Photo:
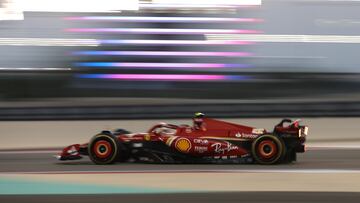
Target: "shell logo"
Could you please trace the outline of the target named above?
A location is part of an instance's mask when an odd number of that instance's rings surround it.
[[[189,140],[185,138],[179,138],[175,143],[175,148],[179,151],[184,153],[188,153],[191,148],[191,144],[190,140]]]
[[[144,137],[145,142],[146,141],[150,141],[151,139],[151,138],[150,134],[145,134]]]

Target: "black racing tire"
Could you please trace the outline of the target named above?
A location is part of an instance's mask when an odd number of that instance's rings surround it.
[[[88,147],[89,158],[96,164],[102,165],[115,163],[117,161],[122,161],[123,159],[123,155],[122,155],[125,150],[124,146],[123,145],[114,134],[103,132],[102,133],[95,135],[90,141]]]
[[[281,162],[286,154],[286,147],[282,139],[277,136],[270,134],[265,134],[255,139],[252,145],[251,149],[252,155],[256,163],[266,165],[276,164]]]

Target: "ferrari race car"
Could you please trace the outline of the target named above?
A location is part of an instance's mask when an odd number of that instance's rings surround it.
[[[273,131],[269,132],[264,129],[255,128],[251,127],[203,117],[204,118],[194,118],[194,126],[184,125],[177,125],[162,123],[153,126],[145,133],[132,133],[124,129],[120,129],[113,131],[103,131],[96,135],[87,144],[77,144],[71,145],[63,149],[62,153],[56,157],[60,160],[74,160],[82,158],[82,155],[87,156],[96,164],[111,164],[115,162],[140,162],[163,163],[248,163],[269,164],[288,163],[296,160],[296,154],[305,152],[305,142],[308,131],[308,127],[299,125],[299,120],[283,119],[280,123],[275,126]]]

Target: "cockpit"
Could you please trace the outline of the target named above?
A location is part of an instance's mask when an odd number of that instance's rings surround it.
[[[160,123],[149,130],[148,132],[158,136],[171,136],[176,135],[178,127],[177,125],[168,124],[164,123]]]

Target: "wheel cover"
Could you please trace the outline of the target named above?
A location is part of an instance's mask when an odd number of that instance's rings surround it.
[[[108,141],[102,140],[100,140],[96,142],[93,147],[93,150],[96,156],[96,157],[101,158],[106,158],[110,155],[111,155],[113,150],[111,145]]]
[[[268,140],[264,140],[260,142],[258,146],[257,151],[260,157],[260,158],[265,159],[270,159],[276,156],[278,151],[278,149],[277,145],[274,141]]]

